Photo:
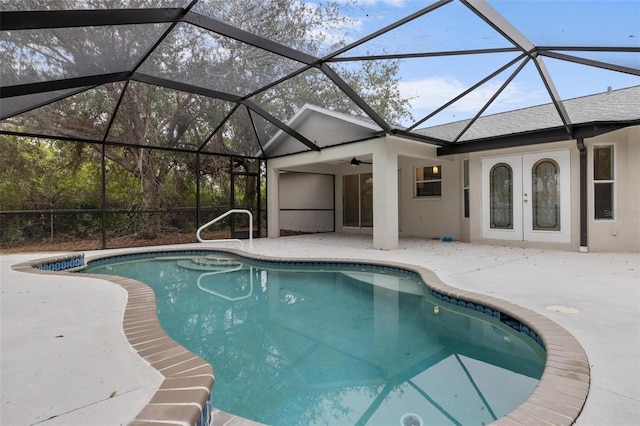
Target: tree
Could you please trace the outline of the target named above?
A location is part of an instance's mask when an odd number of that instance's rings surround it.
[[[140,181],[139,203],[134,207],[144,209],[157,209],[167,204],[162,189],[170,176],[186,176],[195,170],[195,160],[179,166],[174,152],[154,150],[150,148],[187,149],[214,154],[252,156],[260,152],[253,124],[261,119],[241,105],[223,127],[217,128],[236,106],[230,102],[134,81],[103,85],[11,119],[17,126],[37,133],[118,143],[106,147],[105,156]],[[1,56],[25,59],[31,66],[25,67],[17,60],[0,61],[4,75],[15,75],[18,83],[118,71],[133,68],[167,27],[163,24],[55,29],[10,35],[0,43]],[[242,96],[277,81],[303,66],[301,63],[185,23],[180,23],[137,70],[141,73],[179,81],[195,86]],[[350,19],[342,14],[339,1],[313,4],[297,0],[234,1],[222,0],[202,0],[193,10],[307,53],[316,54],[333,50],[345,41],[327,31],[348,23]],[[363,115],[362,111],[320,71],[313,68],[254,95],[251,100],[284,122],[306,102],[349,113]],[[407,116],[408,101],[399,97],[396,61],[385,62],[368,62],[360,69],[336,69],[382,116],[397,119]],[[229,171],[229,160],[201,155],[201,167],[217,176]],[[53,3],[46,0],[36,0],[37,8],[70,6],[75,2],[63,0]],[[104,8],[104,0],[86,0],[87,8]],[[152,232],[161,224],[148,222]],[[131,147],[129,143],[151,148]]]

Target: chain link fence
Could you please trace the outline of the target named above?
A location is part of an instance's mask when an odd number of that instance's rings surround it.
[[[7,252],[18,251],[31,251],[90,250],[106,248],[117,248],[197,242],[195,234],[199,226],[197,209],[186,207],[152,211],[117,210],[105,212],[104,218],[101,210],[49,210],[27,211],[0,211],[0,250]],[[202,233],[204,239],[223,239],[234,238],[231,234],[248,233],[249,225],[245,217],[239,216],[225,218]],[[200,225],[230,210],[231,206],[209,206],[200,208]],[[266,211],[254,212],[254,237],[266,237]],[[156,231],[149,232],[148,223],[160,224]]]

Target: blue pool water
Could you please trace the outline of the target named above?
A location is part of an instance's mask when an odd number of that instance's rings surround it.
[[[434,298],[415,274],[387,268],[370,268],[360,265],[291,266],[250,260],[221,253],[173,254],[163,256],[156,255],[88,264],[85,272],[124,276],[147,283],[156,293],[159,320],[167,333],[178,342],[213,365],[216,378],[211,401],[216,408],[257,421],[276,425],[418,425],[420,419],[424,425],[480,425],[490,423],[520,405],[536,386],[544,368],[545,352],[532,338],[505,325],[496,318]]]

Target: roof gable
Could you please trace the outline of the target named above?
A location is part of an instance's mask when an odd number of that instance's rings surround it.
[[[364,118],[334,111],[310,104],[304,104],[286,124],[315,143],[320,148],[376,137],[383,130],[374,122]],[[305,147],[284,131],[280,130],[262,147],[267,157],[294,153],[303,151]]]

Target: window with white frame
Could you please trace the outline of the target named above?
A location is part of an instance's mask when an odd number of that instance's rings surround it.
[[[442,192],[442,165],[431,165],[429,166],[419,166],[415,168],[415,197],[440,197]]]
[[[463,184],[463,216],[465,218],[470,218],[469,193],[469,160],[463,160],[463,180],[462,178]]]
[[[593,171],[594,193],[594,219],[599,220],[612,220],[615,218],[614,197],[615,192],[614,145],[593,146]]]

